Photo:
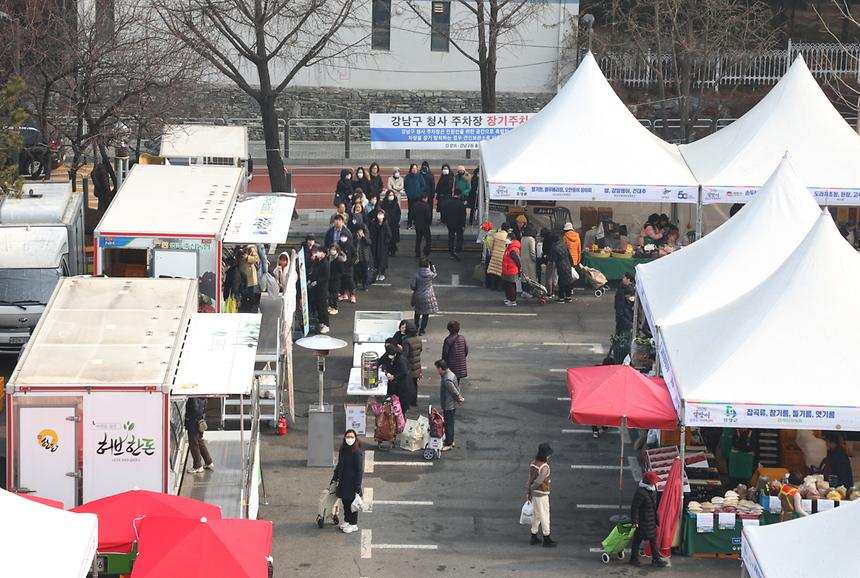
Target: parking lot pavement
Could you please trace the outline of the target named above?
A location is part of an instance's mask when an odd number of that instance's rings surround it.
[[[373,472],[365,474],[364,489],[372,495],[372,511],[360,514],[358,532],[346,536],[330,524],[320,531],[315,524],[318,495],[331,479],[331,468],[306,468],[306,409],[317,393],[314,359],[298,349],[294,352],[298,421],[286,438],[264,437],[263,460],[270,505],[261,508],[261,515],[275,521],[275,576],[317,576],[392,577],[442,575],[473,576],[639,576],[653,573],[646,567],[634,570],[623,562],[602,565],[597,547],[612,527],[608,520],[618,499],[619,434],[610,431],[599,439],[571,431],[579,428],[570,423],[564,368],[599,363],[608,348],[608,335],[614,320],[611,293],[597,299],[589,292],[577,291],[575,304],[540,306],[524,299],[516,309],[502,306],[503,295],[473,285],[470,276],[478,255],[470,254],[460,264],[437,254],[436,294],[443,314],[431,318],[422,357],[426,375],[419,389],[421,410],[429,402],[438,403],[438,381],[432,365],[440,354],[447,319],[458,318],[469,344],[469,377],[463,383],[464,404],[457,414],[457,448],[428,465],[394,465],[385,462],[424,463],[419,452],[379,451],[370,437],[361,438],[366,450],[373,450]],[[553,549],[528,545],[529,530],[518,522],[530,460],[543,440],[553,445],[552,536],[560,545]],[[332,321],[332,335],[351,342],[354,310],[408,310],[409,280],[416,267],[411,257],[394,258],[384,284],[359,295],[359,304],[344,306]],[[352,352],[350,347],[333,353],[327,364],[327,399],[334,400],[336,437],[343,431],[345,388]],[[673,567],[652,572],[664,576],[737,576],[739,561],[674,557]],[[636,482],[637,467],[625,463],[623,506],[626,511]]]

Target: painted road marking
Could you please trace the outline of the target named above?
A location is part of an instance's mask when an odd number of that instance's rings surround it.
[[[378,505],[387,505],[410,506],[433,506],[435,502],[431,501],[421,501],[399,500],[379,500],[375,502]]]
[[[361,559],[371,559],[373,549],[413,550],[438,550],[438,546],[433,544],[373,544],[372,539],[372,530],[368,529],[361,531]]]
[[[361,531],[361,559],[370,559],[372,556],[372,530],[366,529]]]
[[[420,399],[429,399],[431,395],[427,394],[419,394],[416,396]]]
[[[375,452],[372,450],[366,450],[364,453],[364,473],[373,473],[375,464]]]
[[[611,505],[607,504],[576,504],[575,508],[586,509],[607,509],[611,510],[620,509],[618,504]]]
[[[372,512],[373,508],[374,500],[373,501],[374,492],[373,488],[364,487],[362,498],[363,502],[362,511],[365,512]]]
[[[557,397],[557,400],[560,401],[569,401],[572,399],[569,397]]]
[[[572,469],[595,470],[616,470],[620,469],[620,465],[603,465],[581,464],[570,465]],[[629,470],[632,468],[628,465],[623,467],[624,470]]]
[[[634,456],[628,456],[628,461],[630,470],[635,481],[641,480],[642,476],[642,470],[639,464],[638,459]]]
[[[431,461],[424,461],[420,462],[416,461],[375,461],[375,466],[389,465],[396,466],[403,466],[426,467],[430,467],[435,464]]]
[[[567,369],[565,368],[553,368],[549,369],[549,372],[554,373],[562,373],[567,372]]]
[[[459,274],[452,274],[451,278],[452,278],[451,284],[454,286],[459,286],[460,284],[459,278]]]
[[[562,433],[571,434],[592,434],[593,430],[590,428],[586,429],[561,429]],[[605,434],[607,433],[618,435],[619,432],[616,430],[609,430],[600,433]]]
[[[431,314],[431,317],[436,317],[456,315],[460,316],[467,315],[494,316],[507,316],[522,317],[527,316],[532,317],[536,317],[538,313],[524,313],[502,312],[487,312],[467,311],[469,312],[461,311],[447,311],[434,314]]]
[[[543,345],[546,346],[575,347],[589,348],[593,353],[600,354],[604,354],[605,352],[603,344],[599,343],[583,342],[544,342]]]

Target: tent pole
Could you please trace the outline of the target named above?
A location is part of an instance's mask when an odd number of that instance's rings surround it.
[[[244,436],[244,396],[240,393],[240,451],[241,473],[240,492],[241,518],[247,518],[246,507],[245,482],[246,476],[246,472]]]
[[[635,303],[634,304],[634,313],[632,326],[629,347],[631,366],[632,366],[633,357],[632,356],[634,350],[635,342],[636,337],[638,333],[638,315],[640,307],[640,300],[637,290],[634,294]]]
[[[699,184],[698,191],[696,210],[696,214],[695,235],[696,241],[702,237],[702,214],[703,210],[702,191],[702,186]]]
[[[622,417],[619,429],[620,447],[620,458],[619,481],[619,511],[621,511],[623,507],[623,484],[624,462],[624,433],[626,428],[627,420],[626,416],[622,416]]]
[[[685,474],[686,434],[686,428],[684,422],[684,400],[681,403],[681,412],[680,433],[679,448],[681,472],[680,470],[682,488],[680,494],[681,503],[680,512],[680,522],[683,522],[684,511],[683,506],[684,498],[683,481]]]

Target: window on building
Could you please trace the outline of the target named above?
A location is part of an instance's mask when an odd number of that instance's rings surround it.
[[[445,52],[449,51],[450,17],[450,1],[435,1],[430,5],[432,6],[431,23],[431,51],[440,51]]]
[[[372,0],[372,24],[371,47],[376,50],[390,50],[391,1],[392,0]]]

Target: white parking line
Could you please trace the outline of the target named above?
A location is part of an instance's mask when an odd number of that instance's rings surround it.
[[[560,401],[569,401],[572,399],[569,397],[557,397],[557,400]]]
[[[642,470],[639,464],[638,459],[634,456],[628,456],[628,461],[631,472],[633,477],[635,481],[641,480],[642,476]]]
[[[429,399],[431,395],[427,394],[419,394],[418,393],[417,398],[422,399]]]
[[[375,502],[378,505],[386,505],[419,506],[433,506],[435,502],[431,501],[421,501],[399,500],[379,500]]]
[[[430,467],[434,465],[434,462],[430,461],[424,461],[420,462],[416,461],[375,461],[375,466],[391,465],[392,466],[403,466],[426,467]]]
[[[375,452],[372,450],[366,450],[364,453],[364,473],[373,473],[375,465]]]
[[[585,509],[611,509],[609,510],[620,509],[618,504],[611,505],[607,504],[576,504],[576,508]]]
[[[374,492],[373,488],[365,487],[363,490],[362,500],[363,500],[362,512],[372,512],[373,510],[374,501],[373,496],[374,496]]]
[[[509,316],[522,317],[526,316],[533,317],[537,316],[537,313],[524,313],[502,312],[489,312],[467,311],[446,311],[435,314],[431,314],[431,317],[436,317],[457,315],[458,316],[470,315],[491,316]]]
[[[620,469],[618,465],[603,465],[581,464],[570,465],[572,469],[595,470],[616,470]],[[629,470],[632,468],[628,465],[623,467],[624,470]]]
[[[549,369],[549,372],[554,373],[562,373],[567,372],[567,369],[565,368],[553,368]]]
[[[585,342],[544,342],[543,345],[546,346],[575,347],[581,347],[590,349],[593,353],[600,354],[604,354],[605,352],[603,344],[599,343]]]
[[[370,559],[372,556],[372,530],[366,529],[361,531],[361,559]]]

